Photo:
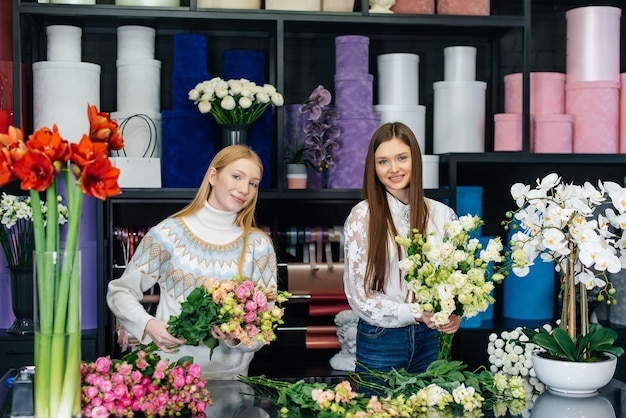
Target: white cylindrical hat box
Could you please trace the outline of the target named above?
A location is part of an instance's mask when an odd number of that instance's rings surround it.
[[[133,60],[117,61],[117,104],[118,112],[151,113],[160,113],[160,75],[161,63],[159,60],[148,59],[144,60]]]
[[[33,64],[33,125],[36,130],[44,126],[51,128],[56,124],[62,137],[71,142],[79,142],[83,134],[89,133],[89,123],[87,115],[88,105],[100,106],[100,66],[92,63],[78,62],[42,61]]]
[[[405,53],[390,53],[377,56],[378,77],[377,81],[378,85],[378,103],[385,105],[389,104],[396,105],[419,105],[419,56],[415,54]]]
[[[422,181],[424,189],[439,189],[439,155],[422,155]]]
[[[117,28],[117,59],[121,61],[142,60],[149,60],[154,58],[155,54],[155,38],[156,32],[154,28],[134,25],[125,25]]]
[[[180,0],[115,0],[115,5],[130,6],[135,6],[158,7],[180,7]]]
[[[453,46],[451,47],[444,48],[444,81],[476,81],[476,48],[467,46]]]
[[[408,126],[413,132],[416,137],[422,153],[425,153],[425,118],[426,108],[422,105],[373,105],[373,110],[381,115],[381,125],[390,122],[401,122]]]
[[[620,27],[621,9],[616,7],[600,6],[590,6],[572,9],[566,12],[567,30],[566,63],[567,82],[596,81],[607,81],[620,82]]]
[[[47,43],[47,61],[58,61],[81,62],[81,55],[82,28],[79,27],[67,25],[51,25],[46,27]]]
[[[480,153],[484,152],[485,141],[484,137],[485,129],[485,115],[486,83],[479,81],[460,81],[454,82],[442,81],[433,83],[434,95],[434,110],[433,149],[435,154],[456,153]]]
[[[161,158],[161,143],[162,119],[160,113],[149,114],[112,112],[110,116],[112,120],[116,120],[120,128],[120,131],[124,139],[124,149],[117,151],[112,151],[112,156],[146,158]]]

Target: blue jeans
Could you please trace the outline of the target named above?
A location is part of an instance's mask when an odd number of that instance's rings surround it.
[[[364,381],[377,381],[362,373],[368,369],[385,372],[393,369],[397,370],[404,369],[411,373],[417,373],[424,372],[429,364],[438,359],[438,348],[437,331],[429,328],[421,322],[416,324],[398,328],[385,328],[372,325],[359,318],[357,329],[356,346],[356,371]],[[381,394],[363,388],[359,391],[368,395]]]

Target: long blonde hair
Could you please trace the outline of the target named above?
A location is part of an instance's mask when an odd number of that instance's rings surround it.
[[[210,182],[210,172],[212,167],[218,171],[240,159],[247,159],[257,164],[263,175],[263,167],[262,162],[258,154],[248,147],[243,145],[231,145],[220,150],[215,156],[209,166],[193,200],[187,206],[170,216],[176,218],[194,214],[204,207],[205,202],[207,202],[212,190]],[[263,232],[256,226],[255,214],[256,206],[258,199],[258,192],[251,202],[238,213],[234,224],[242,228],[244,240],[242,250],[238,260],[239,275],[243,276],[243,267],[245,259],[245,254],[249,238],[250,232]]]
[[[375,168],[375,152],[381,144],[394,138],[399,139],[410,147],[412,165],[411,170],[411,181],[409,185],[410,223],[411,231],[415,228],[425,234],[429,213],[425,200],[424,190],[422,184],[422,164],[421,151],[415,135],[407,125],[399,122],[385,123],[377,129],[371,139],[366,157],[362,193],[362,197],[368,201],[369,213],[367,259],[364,286],[366,293],[370,294],[372,290],[380,291],[384,290],[386,280],[385,273],[389,264],[388,244],[389,238],[393,239],[398,234],[392,220],[391,214],[386,195],[386,188],[377,176]]]

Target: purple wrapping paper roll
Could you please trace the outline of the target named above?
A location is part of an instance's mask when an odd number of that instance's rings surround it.
[[[373,75],[369,74],[337,74],[335,78],[336,104],[338,111],[354,112],[358,109],[366,108],[370,111],[373,104]]]
[[[184,34],[177,34],[173,36],[174,43],[173,50],[173,70],[179,77],[198,76],[202,76],[206,73],[208,60],[207,53],[208,37],[204,35],[186,33]],[[193,87],[192,85],[188,90]]]
[[[335,166],[330,169],[329,187],[339,189],[358,189],[362,187],[365,159],[370,139],[373,134],[380,125],[380,114],[372,112],[363,114],[346,113],[340,112],[340,119],[337,120],[337,125],[342,129],[341,140],[341,148],[335,152],[335,158],[336,162]]]
[[[369,71],[369,38],[364,36],[354,35],[340,36],[335,38],[336,56],[336,68],[335,73],[338,75],[349,73],[356,73],[367,74]]]

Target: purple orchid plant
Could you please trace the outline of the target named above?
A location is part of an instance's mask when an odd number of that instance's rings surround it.
[[[306,102],[300,106],[296,116],[296,135],[294,147],[288,151],[288,163],[304,163],[318,171],[322,171],[334,165],[333,152],[340,148],[339,138],[341,133],[340,127],[334,125],[334,121],[339,117],[334,108],[329,106],[332,99],[331,93],[320,84],[313,91]],[[299,133],[298,122],[302,113],[308,113],[308,117],[303,126],[304,140],[301,144],[298,137]]]

